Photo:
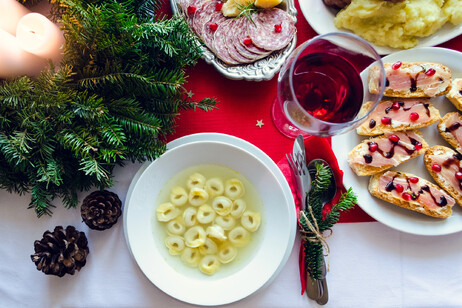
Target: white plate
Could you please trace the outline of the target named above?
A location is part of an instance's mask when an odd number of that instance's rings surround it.
[[[346,187],[352,186],[358,197],[358,205],[373,218],[391,227],[404,232],[423,235],[442,235],[462,231],[462,207],[456,204],[453,208],[453,215],[445,220],[429,217],[419,213],[404,209],[373,197],[369,193],[367,188],[369,181],[369,177],[357,177],[347,163],[347,154],[358,144],[367,137],[357,135],[355,130],[347,134],[339,136],[332,140],[333,149],[338,159],[340,168],[344,171],[344,183]],[[396,61],[419,62],[437,62],[448,66],[451,70],[454,77],[462,77],[462,53],[443,48],[425,47],[400,52],[384,57],[382,61],[392,63]],[[426,169],[422,155],[392,169],[413,173],[435,183]],[[434,125],[420,129],[430,147],[436,145],[444,145],[450,147],[447,142],[439,135],[436,122]],[[448,112],[456,111],[452,103],[444,97],[430,99],[443,117]]]
[[[299,0],[300,7],[305,18],[314,30],[319,34],[323,34],[331,32],[351,32],[347,30],[336,28],[334,24],[334,18],[337,12],[335,9],[327,7],[322,0]],[[462,34],[462,24],[455,26],[450,23],[447,23],[433,35],[423,38],[419,38],[419,44],[415,47],[426,47],[435,46],[445,42],[461,34]],[[402,50],[394,48],[381,46],[376,46],[372,44],[379,54],[385,55]]]
[[[279,199],[278,206],[283,219],[290,227],[280,239],[272,239],[279,241],[277,252],[264,269],[252,260],[261,259],[269,245],[270,238],[263,238],[260,248],[255,253],[255,257],[242,269],[229,275],[218,275],[207,278],[196,269],[192,272],[187,269],[175,270],[175,265],[165,260],[167,256],[162,256],[151,243],[140,242],[139,238],[141,229],[148,230],[150,223],[150,217],[140,219],[140,202],[148,203],[144,207],[152,207],[149,195],[156,195],[152,180],[154,176],[160,186],[176,171],[180,170],[198,158],[186,158],[182,161],[168,167],[174,171],[161,170],[164,163],[162,157],[151,163],[144,164],[135,176],[127,194],[124,211],[124,227],[127,243],[135,259],[146,276],[158,287],[166,293],[178,299],[189,303],[201,305],[217,305],[229,303],[242,299],[269,284],[280,271],[288,259],[294,243],[296,228],[295,208],[289,187],[284,177],[273,161],[260,150],[249,143],[237,138],[220,134],[197,134],[178,139],[168,144],[168,149],[174,149],[170,153],[177,153],[184,148],[193,148],[198,141],[222,141],[227,142],[223,146],[243,155],[241,150],[237,150],[234,145],[238,145],[241,149],[250,150],[268,170],[265,179],[257,182],[272,182],[273,191],[277,191],[273,198]],[[238,170],[255,183],[255,178],[251,179],[252,175],[246,174],[244,170]],[[231,163],[233,169],[238,169],[237,163]],[[145,194],[146,189],[152,189],[153,193]],[[244,278],[249,272],[253,278]],[[246,171],[254,168],[247,166]],[[262,184],[254,183],[257,188]],[[183,270],[189,273],[185,276]],[[150,216],[151,211],[145,215]],[[213,152],[208,156],[214,156]],[[149,188],[145,185],[149,182]]]

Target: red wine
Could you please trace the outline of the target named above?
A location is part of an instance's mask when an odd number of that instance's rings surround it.
[[[355,118],[361,107],[363,99],[363,87],[361,77],[354,67],[347,61],[339,56],[325,53],[314,53],[305,56],[297,61],[295,65],[293,77],[293,85],[296,98],[304,109],[313,116],[321,120],[333,123],[340,123],[350,121]]]

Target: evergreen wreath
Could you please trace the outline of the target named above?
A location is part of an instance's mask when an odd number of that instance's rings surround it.
[[[216,101],[209,97],[196,102],[183,86],[186,78],[184,67],[194,65],[201,56],[201,51],[183,18],[175,16],[170,18],[154,15],[161,5],[160,0],[52,0],[52,17],[61,23],[65,38],[64,55],[59,67],[55,67],[52,63],[35,79],[20,77],[13,80],[0,80],[0,188],[20,194],[27,192],[32,193],[29,208],[34,208],[39,217],[45,214],[51,215],[52,200],[61,198],[66,208],[75,207],[78,203],[77,192],[90,189],[93,185],[102,189],[113,185],[112,170],[117,165],[123,165],[125,161],[139,162],[153,160],[165,151],[165,136],[173,132],[176,118],[180,110],[199,108],[206,111],[215,108]]]

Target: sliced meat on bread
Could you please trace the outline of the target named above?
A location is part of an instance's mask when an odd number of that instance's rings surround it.
[[[367,135],[371,136],[383,134],[387,132],[411,130],[432,125],[440,120],[440,113],[426,98],[404,99],[395,98],[381,101],[363,124],[357,128],[357,133],[360,135]],[[367,104],[373,104],[369,102],[362,108],[368,108]]]
[[[446,114],[437,125],[439,132],[444,139],[453,147],[459,152],[462,153],[462,114],[456,112],[452,112]]]
[[[446,96],[453,104],[457,109],[462,111],[462,78],[457,78],[452,81],[452,85],[451,89],[446,95]]]
[[[383,135],[365,140],[355,147],[348,155],[348,162],[353,171],[360,176],[365,176],[375,174],[392,167],[395,167],[404,162],[423,154],[428,147],[427,143],[419,130],[402,132],[388,133]]]
[[[427,97],[434,97],[447,94],[451,88],[452,74],[450,68],[438,63],[416,62],[396,62],[394,63],[384,63],[386,78],[386,83],[384,93],[385,96],[406,98]],[[380,71],[376,66],[372,66],[369,72],[369,92],[378,94],[379,90]]]
[[[438,184],[456,200],[459,205],[462,205],[462,155],[447,147],[437,145],[427,150],[424,156],[425,165],[431,175]]]
[[[430,216],[440,218],[449,218],[452,214],[452,208],[455,204],[455,200],[443,190],[436,185],[424,179],[409,173],[405,173],[397,171],[385,171],[371,177],[368,188],[372,195],[378,198],[398,206]]]

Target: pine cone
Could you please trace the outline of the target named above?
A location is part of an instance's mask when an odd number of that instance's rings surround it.
[[[96,191],[92,193],[85,198],[81,207],[81,215],[83,220],[91,229],[100,230],[104,230],[109,228],[116,223],[122,212],[121,208],[122,204],[117,194],[104,190],[102,191]]]
[[[36,265],[38,270],[48,275],[56,275],[60,277],[64,276],[66,274],[74,274],[76,270],[79,271],[86,263],[86,258],[89,253],[88,242],[85,233],[77,231],[74,226],[69,226],[64,230],[62,226],[56,226],[53,232],[45,231],[41,240],[36,240],[34,243],[34,247],[35,253],[31,255],[31,259]]]

